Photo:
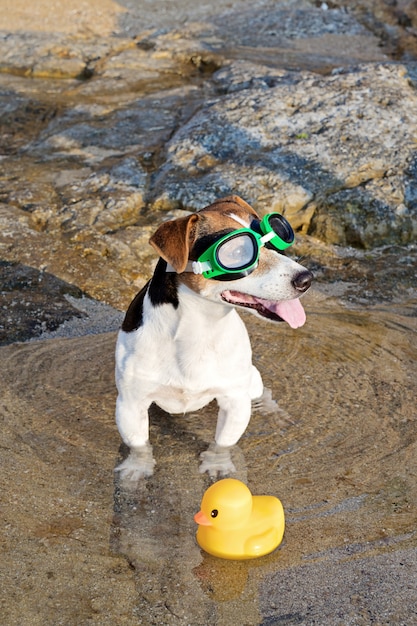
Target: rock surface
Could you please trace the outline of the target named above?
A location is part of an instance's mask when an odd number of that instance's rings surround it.
[[[94,297],[125,309],[134,289],[142,285],[152,269],[153,257],[146,240],[156,223],[183,210],[196,210],[224,193],[239,193],[263,213],[272,209],[284,212],[299,232],[331,244],[369,249],[388,244],[406,244],[416,239],[416,152],[417,126],[416,63],[407,55],[400,64],[391,61],[398,52],[402,25],[384,27],[356,3],[350,7],[295,1],[276,4],[235,2],[228,10],[178,5],[175,19],[172,5],[164,3],[159,21],[151,8],[139,16],[130,6],[125,13],[116,5],[106,16],[113,19],[113,28],[104,28],[101,37],[94,29],[87,35],[69,10],[66,29],[60,20],[47,36],[37,20],[32,31],[22,29],[24,12],[16,12],[17,26],[0,37],[2,169],[0,180],[0,243],[3,259],[48,271]],[[414,17],[410,8],[410,31]]]
[[[3,392],[0,405],[2,441],[2,557],[0,565],[2,617],[7,626],[51,626],[163,624],[171,625],[302,624],[412,624],[415,617],[417,538],[415,524],[417,512],[415,399],[416,321],[413,304],[350,308],[317,293],[306,296],[307,325],[298,331],[265,324],[246,315],[257,364],[281,409],[268,416],[256,411],[233,459],[240,479],[248,483],[254,493],[271,493],[281,498],[287,516],[283,547],[266,558],[245,562],[223,561],[202,553],[196,543],[193,516],[210,481],[198,473],[199,455],[213,436],[216,409],[213,404],[200,413],[172,417],[154,407],[151,413],[151,435],[157,462],[154,478],[130,491],[114,479],[113,470],[118,461],[120,441],[115,428],[113,372],[114,333],[13,344],[1,348]]]
[[[238,190],[259,212],[278,211],[288,217],[295,228],[327,242],[368,248],[389,243],[408,243],[415,240],[417,232],[417,187],[416,183],[417,143],[417,94],[404,67],[393,65],[374,65],[336,72],[327,78],[304,72],[275,72],[259,66],[248,67],[247,63],[234,63],[214,74],[213,78],[227,95],[208,103],[178,131],[168,145],[166,163],[159,169],[155,189],[173,202],[179,199],[184,208],[201,208],[220,196]]]
[[[183,0],[153,2],[90,0],[47,1],[5,0],[0,17],[0,352],[2,364],[1,430],[2,556],[0,567],[1,616],[7,626],[228,625],[316,624],[323,626],[415,623],[417,598],[415,369],[416,355],[416,151],[417,19],[415,2],[268,0],[199,3]],[[217,410],[211,405],[199,413],[173,417],[153,406],[151,435],[157,462],[155,477],[132,490],[119,483],[112,471],[124,453],[114,422],[114,333],[132,296],[151,274],[155,258],[147,239],[161,220],[179,216],[231,191],[242,195],[261,211],[284,211],[298,232],[294,251],[316,274],[315,288],[306,295],[307,325],[295,331],[244,316],[252,339],[254,359],[280,408],[269,416],[256,409],[245,437],[232,454],[239,476],[256,493],[272,493],[282,498],[287,517],[285,540],[279,551],[254,563],[225,562],[203,554],[195,543],[193,518],[209,480],[198,473],[198,456],[212,439]]]

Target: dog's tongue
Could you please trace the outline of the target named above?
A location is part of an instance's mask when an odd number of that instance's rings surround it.
[[[223,295],[228,302],[244,306],[259,305],[275,314],[285,321],[293,328],[297,328],[303,326],[306,320],[306,315],[303,306],[298,298],[291,300],[277,302],[277,301],[263,299],[247,294],[231,290],[223,292]]]
[[[276,314],[289,324],[291,328],[297,328],[303,326],[306,320],[306,315],[303,307],[299,299],[297,298],[292,300],[279,302],[273,302],[263,301],[264,306],[265,306]]]

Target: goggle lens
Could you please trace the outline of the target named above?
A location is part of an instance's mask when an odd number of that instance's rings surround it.
[[[269,241],[276,249],[283,250],[293,244],[295,238],[293,229],[287,220],[281,215],[277,213],[271,213],[264,217],[260,225],[261,230],[264,234],[268,234],[272,231],[276,234]]]
[[[256,261],[258,252],[258,247],[253,237],[249,233],[238,234],[224,241],[217,249],[217,260],[219,264],[227,270],[241,269],[243,267],[247,267],[251,265]]]

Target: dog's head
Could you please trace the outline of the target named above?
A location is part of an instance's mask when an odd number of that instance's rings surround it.
[[[164,222],[150,239],[151,244],[168,265],[170,269],[178,274],[180,282],[200,295],[212,301],[222,302],[234,307],[245,308],[265,319],[276,321],[287,321],[291,327],[295,328],[304,324],[305,318],[304,310],[298,299],[310,286],[313,276],[308,270],[268,244],[264,245],[257,251],[259,257],[250,271],[239,274],[227,274],[213,278],[207,278],[201,274],[195,274],[191,268],[213,244],[229,234],[243,228],[249,229],[257,228],[261,220],[253,208],[238,196],[230,196],[219,200],[198,212],[176,220]]]

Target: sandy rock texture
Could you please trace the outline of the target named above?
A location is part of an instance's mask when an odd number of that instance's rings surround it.
[[[87,0],[3,0],[0,13],[0,218],[1,494],[0,621],[8,626],[151,626],[225,626],[414,624],[416,620],[416,364],[417,62],[416,1],[211,0]],[[113,470],[125,453],[115,426],[114,345],[123,310],[151,274],[156,259],[147,239],[160,222],[200,208],[218,196],[233,192],[242,195],[260,211],[282,210],[298,233],[293,251],[315,273],[315,286],[304,298],[308,324],[296,331],[244,316],[252,339],[254,361],[279,404],[278,412],[265,415],[257,409],[233,457],[239,476],[254,492],[280,496],[288,518],[282,548],[264,559],[238,563],[208,557],[196,545],[194,515],[210,480],[198,473],[199,455],[212,439],[216,417],[214,404],[199,412],[173,417],[153,406],[151,434],[157,463],[155,477],[133,488],[120,484]]]
[[[6,262],[20,262],[55,275],[92,296],[122,308],[150,274],[154,260],[147,240],[156,223],[186,210],[197,210],[220,195],[239,192],[262,213],[271,210],[283,211],[299,232],[328,244],[369,249],[388,244],[404,245],[414,240],[416,229],[416,64],[408,52],[398,63],[402,26],[389,23],[383,28],[376,14],[365,14],[357,2],[351,7],[294,0],[280,3],[260,2],[254,5],[241,1],[227,7],[161,3],[159,17],[147,3],[137,12],[128,4],[56,6],[56,21],[47,22],[44,4],[40,4],[29,29],[27,11],[20,7],[0,36],[2,167],[0,182],[0,249]],[[409,31],[415,17],[410,8]],[[83,18],[93,25],[86,31]]]

